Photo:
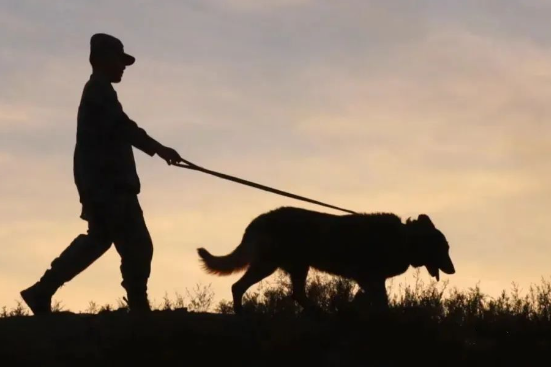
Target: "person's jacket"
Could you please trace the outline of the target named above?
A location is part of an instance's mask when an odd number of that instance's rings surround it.
[[[134,146],[152,157],[157,150],[159,143],[151,137],[131,119],[127,115],[123,110],[116,93],[110,81],[99,75],[92,74],[84,87],[78,111],[76,141],[74,153],[74,178],[82,204],[98,202],[108,202],[123,193],[139,194],[141,187],[140,180],[138,176],[133,151]]]

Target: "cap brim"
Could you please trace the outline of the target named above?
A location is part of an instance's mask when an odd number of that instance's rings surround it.
[[[134,64],[136,59],[132,56],[128,54],[124,53],[123,55],[123,59],[126,66]]]

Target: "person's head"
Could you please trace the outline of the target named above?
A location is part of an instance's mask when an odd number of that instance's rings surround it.
[[[134,64],[136,58],[124,52],[124,48],[122,42],[118,39],[110,35],[103,33],[96,33],[91,37],[90,44],[90,53],[89,60],[94,72],[98,72],[106,76],[111,82],[116,83],[120,82],[124,71],[127,66]]]

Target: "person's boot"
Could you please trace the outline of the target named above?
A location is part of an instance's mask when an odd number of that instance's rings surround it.
[[[31,310],[34,315],[44,315],[52,313],[51,307],[51,303],[52,299],[54,293],[51,288],[45,287],[40,281],[26,289],[21,291],[20,294],[24,301]]]
[[[147,313],[151,312],[151,307],[149,302],[148,297],[146,292],[128,292],[126,297],[124,299],[128,306],[130,313],[138,314],[136,313]]]

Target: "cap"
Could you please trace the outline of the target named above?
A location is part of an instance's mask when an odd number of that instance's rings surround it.
[[[90,44],[90,61],[95,58],[107,57],[114,56],[120,56],[126,65],[132,65],[135,61],[135,57],[128,54],[124,52],[124,47],[122,42],[117,38],[111,35],[103,33],[96,33],[91,37]]]

